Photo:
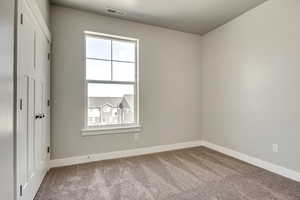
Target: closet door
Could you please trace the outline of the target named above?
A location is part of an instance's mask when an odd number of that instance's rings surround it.
[[[47,123],[47,117],[48,80],[49,61],[48,58],[49,46],[48,41],[36,22],[34,17],[25,0],[19,0],[18,9],[18,18],[19,16],[17,39],[17,135],[16,139],[17,143],[17,199],[22,200],[32,200],[37,192],[40,185],[48,169],[48,165],[49,156],[47,151],[49,144],[49,133]]]
[[[41,31],[37,31],[35,45],[36,43],[36,91],[35,100],[36,114],[41,115],[41,119],[40,117],[39,120],[36,120],[36,132],[39,133],[39,138],[37,138],[37,144],[42,143],[37,147],[39,155],[39,164],[42,170],[47,169],[47,164],[49,160],[49,154],[48,150],[50,138],[50,108],[48,103],[49,97],[49,89],[50,83],[48,79],[50,75],[49,72],[50,65],[49,58],[48,53],[49,55],[49,43],[46,37]]]

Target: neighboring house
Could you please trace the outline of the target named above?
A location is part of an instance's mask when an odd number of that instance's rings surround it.
[[[122,99],[121,104],[123,105],[122,114],[121,112],[122,119],[122,123],[129,123],[134,122],[134,96],[132,95],[124,95]]]
[[[133,95],[125,95],[122,97],[90,97],[89,99],[88,120],[88,125],[91,126],[108,125],[119,124],[130,123],[134,121],[134,99]]]

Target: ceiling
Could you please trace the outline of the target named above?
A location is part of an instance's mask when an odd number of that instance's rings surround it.
[[[51,2],[55,4],[95,12],[101,14],[129,20],[168,28],[202,35],[225,23],[230,20],[251,9],[266,1],[267,0],[52,0]],[[114,9],[122,13],[119,15],[111,14],[107,12],[107,9]]]

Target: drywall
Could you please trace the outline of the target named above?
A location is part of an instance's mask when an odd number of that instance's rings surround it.
[[[0,189],[1,199],[10,200],[14,200],[14,154],[13,115],[14,111],[13,106],[13,85],[13,72],[14,56],[13,58],[14,50],[14,6],[15,2],[12,0],[8,1],[0,1],[0,69],[0,178]]]
[[[51,28],[53,40],[52,75],[52,158],[56,159],[61,158],[129,149],[199,140],[201,138],[199,121],[200,115],[200,93],[199,89],[200,59],[201,40],[200,36],[142,24],[112,18],[67,8],[55,6],[51,6]],[[90,136],[82,137],[80,131],[83,127],[84,121],[84,69],[85,65],[84,50],[84,30],[136,38],[140,39],[140,90],[142,127],[142,132],[138,134],[139,138],[136,142],[133,133]]]
[[[225,25],[205,35],[203,39],[202,70],[201,76],[202,108],[202,130],[204,140],[286,167],[300,172],[300,143],[300,108],[299,104],[300,100],[300,55],[300,0],[270,0],[265,3]],[[272,144],[279,144],[279,153],[272,153]]]

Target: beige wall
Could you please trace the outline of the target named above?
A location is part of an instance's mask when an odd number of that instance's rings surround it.
[[[15,189],[14,180],[14,143],[13,124],[14,115],[13,102],[14,86],[13,82],[14,64],[14,19],[14,9],[15,1],[10,0],[8,1],[0,1],[0,178],[0,199],[10,200],[14,200],[14,187]]]
[[[300,163],[297,157],[300,153],[299,142],[300,96],[298,92],[300,83],[299,75],[300,29],[300,2],[296,0],[271,0],[202,37],[194,35],[97,15],[56,6],[51,6],[53,41],[52,91],[52,134],[53,158],[60,158],[141,147],[203,139],[294,170],[300,171]],[[93,31],[139,38],[141,42],[141,104],[143,124],[143,130],[139,135],[139,141],[134,141],[134,134],[123,134],[81,137],[80,130],[83,126],[83,93],[84,47],[83,30]],[[272,144],[279,144],[279,153],[272,153]]]
[[[128,149],[197,140],[201,139],[199,120],[200,116],[200,56],[201,38],[200,36],[142,24],[126,21],[61,7],[51,6],[51,27],[53,39],[52,72],[52,158],[59,158]],[[83,32],[86,30],[136,38],[140,39],[141,103],[143,131],[139,135],[139,140],[135,141],[133,133],[125,134],[103,135],[82,137],[79,131],[83,128],[84,104],[84,44],[84,37]]]
[[[202,130],[205,140],[217,144],[290,168],[300,171],[300,147],[299,143],[300,139],[300,63],[300,0],[269,0],[264,4],[204,36],[204,48],[201,77],[202,105]],[[279,144],[279,153],[272,153],[272,144]]]

